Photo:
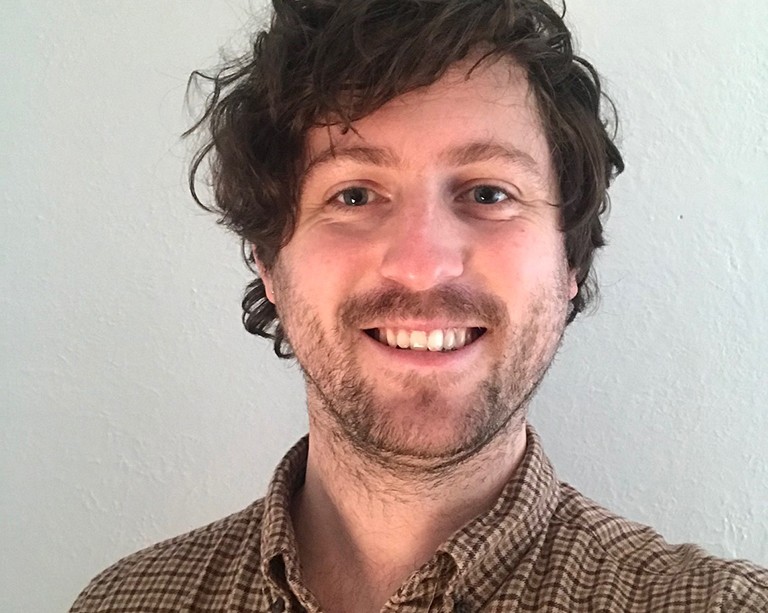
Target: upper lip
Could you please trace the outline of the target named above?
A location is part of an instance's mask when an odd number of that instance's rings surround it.
[[[435,320],[431,321],[406,321],[379,323],[364,326],[362,329],[389,329],[425,331],[432,330],[456,328],[486,328],[486,326],[473,322],[465,323],[467,322],[450,322],[443,320]]]

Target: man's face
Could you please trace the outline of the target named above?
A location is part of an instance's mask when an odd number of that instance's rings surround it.
[[[353,125],[353,130],[314,128],[308,135],[308,154],[296,231],[263,281],[307,380],[310,415],[314,423],[327,423],[362,451],[385,461],[402,464],[449,463],[484,447],[511,420],[522,422],[527,402],[552,359],[563,333],[569,301],[577,291],[573,273],[568,270],[559,223],[558,195],[546,140],[523,70],[508,61],[478,67],[467,80],[468,64],[459,64],[432,86],[403,95]]]

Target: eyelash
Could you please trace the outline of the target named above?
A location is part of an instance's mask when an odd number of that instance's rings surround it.
[[[497,202],[484,204],[476,201],[470,203],[478,206],[484,209],[490,209],[503,208],[518,200],[507,189],[488,183],[480,183],[467,188],[459,194],[459,200],[465,200],[467,196],[476,190],[486,188],[503,195],[503,199]],[[367,206],[371,200],[375,201],[376,198],[371,199],[370,197],[362,204],[347,204],[339,200],[346,194],[353,191],[362,191],[367,195],[374,194],[379,195],[375,190],[362,186],[354,185],[340,190],[330,197],[327,202],[340,208],[345,209],[353,209]]]
[[[473,202],[470,204],[475,204],[485,209],[501,208],[509,206],[512,203],[516,201],[516,198],[511,194],[509,190],[503,188],[496,185],[485,183],[479,183],[462,192],[461,196],[471,195],[475,190],[486,189],[499,193],[503,195],[503,199],[497,202],[487,203]]]
[[[367,195],[378,193],[369,188],[361,186],[353,185],[354,186],[347,187],[335,193],[328,201],[329,204],[334,204],[342,208],[346,208],[348,209],[361,207],[367,205],[370,199],[369,197],[365,203],[356,205],[352,205],[339,201],[346,194],[353,191],[359,191],[363,192]]]

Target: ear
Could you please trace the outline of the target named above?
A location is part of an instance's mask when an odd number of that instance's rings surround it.
[[[265,292],[267,299],[273,304],[275,304],[273,279],[271,274],[267,270],[267,269],[258,257],[256,253],[255,247],[252,247],[253,260],[256,266],[259,276],[264,284]]]
[[[578,285],[577,278],[579,273],[579,269],[571,269],[568,274],[568,286],[569,300],[573,300],[578,292]]]

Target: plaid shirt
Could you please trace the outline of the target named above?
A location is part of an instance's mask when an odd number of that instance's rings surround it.
[[[613,515],[556,478],[535,431],[528,426],[528,447],[522,464],[493,507],[457,531],[424,566],[413,573],[386,605],[384,611],[460,613],[464,612],[539,611],[558,612],[768,612],[768,571],[744,561],[725,561],[708,555],[694,545],[670,545],[651,529]],[[71,613],[228,612],[320,612],[314,597],[303,584],[289,512],[291,497],[303,483],[308,445],[306,437],[290,450],[278,467],[266,497],[242,511],[210,525],[128,556],[96,577],[74,603]]]

